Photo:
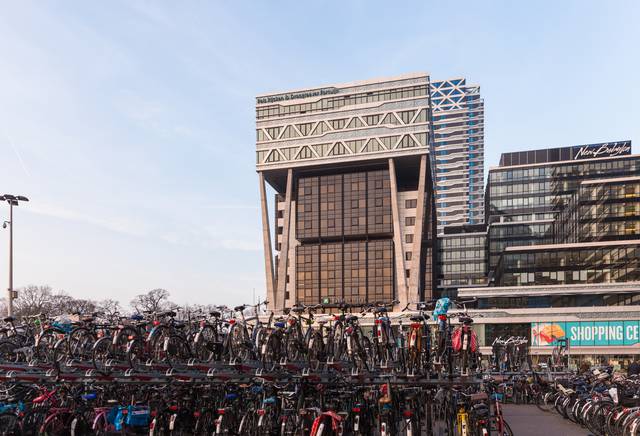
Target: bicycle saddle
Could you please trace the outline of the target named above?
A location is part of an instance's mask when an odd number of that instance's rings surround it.
[[[292,311],[295,313],[301,313],[305,311],[306,310],[302,307],[298,306],[295,306],[291,308],[291,312]]]
[[[186,325],[185,323],[181,322],[176,322],[174,325],[175,328],[180,329],[184,328]]]
[[[423,318],[421,317],[410,317],[410,321],[415,322],[422,322],[423,320]]]
[[[216,318],[219,318],[221,315],[222,314],[218,311],[212,311],[214,312],[210,312],[210,316],[212,316]]]
[[[459,318],[459,322],[463,323],[468,325],[473,324],[473,319],[469,317],[464,317],[464,316]]]
[[[275,322],[274,325],[275,327],[280,328],[284,328],[286,324],[285,322]]]
[[[241,306],[236,306],[234,309],[234,311],[236,311],[240,312],[245,310],[246,306],[244,305],[239,305]]]
[[[175,311],[169,310],[171,311],[167,311],[162,315],[170,317],[175,317],[177,315]]]
[[[383,307],[379,307],[374,310],[375,313],[386,313],[387,311],[387,309]]]
[[[135,314],[131,316],[131,319],[135,321],[140,321],[144,319],[145,318],[141,315],[139,314]]]
[[[15,321],[15,318],[10,316],[8,317],[6,317],[2,320],[5,322],[11,322]]]
[[[355,315],[351,315],[346,317],[345,321],[349,322],[356,321],[360,318],[359,317]]]

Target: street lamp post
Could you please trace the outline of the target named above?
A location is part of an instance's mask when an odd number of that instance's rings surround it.
[[[8,194],[0,195],[0,201],[6,201],[9,205],[9,221],[4,221],[3,228],[9,227],[9,283],[8,290],[7,313],[8,317],[13,315],[13,300],[14,298],[13,281],[13,206],[18,206],[20,201],[25,202],[29,201],[27,197]]]

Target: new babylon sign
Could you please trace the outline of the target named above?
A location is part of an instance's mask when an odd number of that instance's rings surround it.
[[[558,339],[570,338],[570,346],[605,346],[640,345],[640,321],[578,321],[574,322],[540,322],[531,324],[531,345],[536,346],[555,346]]]
[[[626,155],[631,153],[631,146],[630,142],[618,142],[614,143],[608,143],[580,146],[574,156],[574,160],[595,158],[604,157],[613,157],[621,155]]]

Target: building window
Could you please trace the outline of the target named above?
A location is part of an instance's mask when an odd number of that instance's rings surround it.
[[[409,209],[412,208],[416,208],[417,204],[417,200],[415,199],[410,199],[405,201],[405,208]]]
[[[410,251],[405,253],[405,258],[408,262],[409,261],[412,259],[412,251],[411,253]]]
[[[415,217],[406,217],[405,220],[405,225],[408,226],[414,226],[415,224]]]
[[[413,243],[413,234],[406,234],[405,237],[405,242],[408,243]]]
[[[408,268],[406,271],[406,278],[410,278],[410,271]]]

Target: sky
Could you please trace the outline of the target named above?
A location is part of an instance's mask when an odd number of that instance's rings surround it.
[[[421,1],[185,1],[38,2],[3,2],[0,17],[0,192],[26,195],[31,201],[14,210],[15,266],[14,287],[47,284],[79,298],[114,298],[126,303],[135,295],[159,287],[169,290],[174,303],[240,304],[265,293],[257,176],[255,172],[255,96],[262,93],[425,71],[435,80],[461,76],[480,86],[485,103],[485,166],[497,165],[500,152],[628,139],[640,142],[640,1],[441,2]],[[0,229],[0,290],[8,281],[8,231]],[[7,205],[0,205],[0,218],[7,219]]]

